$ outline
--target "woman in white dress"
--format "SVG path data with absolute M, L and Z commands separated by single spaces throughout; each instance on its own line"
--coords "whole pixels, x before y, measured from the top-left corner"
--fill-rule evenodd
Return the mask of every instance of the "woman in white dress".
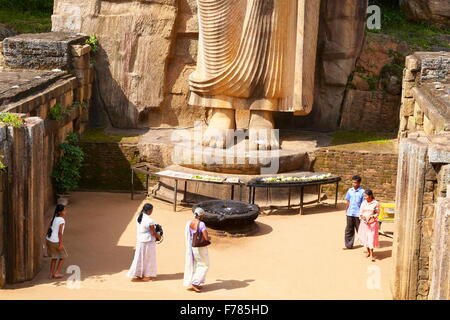
M 135 253 L 133 261 L 129 271 L 126 276 L 130 277 L 132 282 L 140 281 L 144 281 L 146 282 L 155 280 L 157 272 L 156 263 L 156 243 L 155 241 L 160 239 L 160 235 L 156 233 L 155 226 L 155 222 L 150 217 L 154 207 L 149 203 L 144 205 L 144 207 L 137 219 L 137 239 Z
M 195 218 L 187 222 L 185 229 L 185 241 L 186 245 L 185 264 L 185 268 L 183 284 L 189 290 L 197 292 L 201 292 L 202 286 L 205 282 L 206 275 L 209 268 L 209 262 L 208 247 L 192 247 L 192 240 L 193 236 L 198 230 L 203 233 L 203 237 L 208 240 L 210 240 L 205 224 L 202 220 L 203 220 L 205 213 L 204 209 L 196 208 L 195 213 L 194 211 Z

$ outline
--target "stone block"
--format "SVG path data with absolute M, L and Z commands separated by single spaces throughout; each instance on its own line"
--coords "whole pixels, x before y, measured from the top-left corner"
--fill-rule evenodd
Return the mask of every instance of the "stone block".
M 413 94 L 412 89 L 413 88 L 417 85 L 413 82 L 404 82 L 403 87 L 403 91 L 402 96 L 405 98 L 413 98 Z
M 410 70 L 411 71 L 419 71 L 421 67 L 421 64 L 419 59 L 413 55 L 409 55 L 411 56 L 407 56 L 406 59 L 405 65 L 406 69 Z
M 79 87 L 75 89 L 75 98 L 74 96 L 75 101 L 83 102 L 85 99 L 85 97 L 84 86 L 79 86 Z
M 416 73 L 415 73 L 410 70 L 405 68 L 403 74 L 403 81 L 410 82 L 414 82 L 416 79 Z
M 66 92 L 63 97 L 63 101 L 62 105 L 65 107 L 68 107 L 72 105 L 74 100 L 74 95 L 72 90 L 71 90 L 67 92 Z
M 409 116 L 411 117 L 408 117 L 407 130 L 410 131 L 416 130 L 416 126 L 415 119 L 413 116 Z
M 410 98 L 402 97 L 402 110 L 403 116 L 412 116 L 414 112 L 414 108 L 415 102 L 414 98 Z
M 70 50 L 71 48 L 71 53 L 73 57 L 89 56 L 91 49 L 90 45 L 86 44 L 82 44 L 78 45 L 71 45 Z
M 72 72 L 73 74 L 77 79 L 80 85 L 84 85 L 88 83 L 89 81 L 89 69 L 74 69 Z
M 72 59 L 72 67 L 75 69 L 88 69 L 90 66 L 90 61 L 89 55 L 82 55 L 84 56 L 74 57 Z
M 3 41 L 5 64 L 9 67 L 13 68 L 36 69 L 69 69 L 71 57 L 70 54 L 70 45 L 84 42 L 88 36 L 73 33 L 59 32 L 48 32 L 50 33 L 30 34 L 21 34 L 13 37 L 7 38 Z
M 427 116 L 424 116 L 423 121 L 423 128 L 424 132 L 428 135 L 434 135 L 436 132 L 436 130 L 433 123 L 431 122 Z

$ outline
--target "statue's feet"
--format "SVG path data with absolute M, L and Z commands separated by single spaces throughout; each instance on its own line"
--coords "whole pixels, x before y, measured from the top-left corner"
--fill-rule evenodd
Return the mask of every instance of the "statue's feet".
M 275 150 L 279 149 L 279 139 L 278 135 L 275 135 L 274 129 L 275 127 L 273 117 L 273 113 L 270 111 L 258 111 L 254 110 L 256 111 L 251 111 L 249 127 L 249 146 L 250 150 Z
M 208 127 L 203 135 L 202 142 L 202 146 L 208 146 L 214 148 L 226 148 L 227 137 L 230 135 L 234 136 L 235 122 L 235 109 L 213 109 L 213 114 L 210 120 Z

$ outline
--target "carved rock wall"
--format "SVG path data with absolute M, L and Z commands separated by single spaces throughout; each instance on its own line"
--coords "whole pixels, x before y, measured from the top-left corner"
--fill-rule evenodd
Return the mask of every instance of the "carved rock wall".
M 98 113 L 105 115 L 109 123 L 116 127 L 183 127 L 192 125 L 195 120 L 206 119 L 206 111 L 201 108 L 187 106 L 188 90 L 187 78 L 194 69 L 197 58 L 198 29 L 196 0 L 127 0 L 118 2 L 110 0 L 55 0 L 52 31 L 74 31 L 97 35 L 100 45 L 100 49 L 96 57 L 97 90 L 94 96 Z M 312 114 L 307 117 L 293 117 L 291 113 L 277 115 L 280 127 L 304 127 L 308 125 L 324 129 L 334 129 L 338 126 L 341 108 L 348 77 L 353 69 L 363 43 L 367 1 L 341 0 L 343 1 L 322 0 L 317 74 L 316 101 Z

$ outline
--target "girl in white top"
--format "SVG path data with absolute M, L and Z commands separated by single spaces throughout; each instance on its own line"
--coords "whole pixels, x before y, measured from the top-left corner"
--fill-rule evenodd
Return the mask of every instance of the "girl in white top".
M 63 265 L 64 259 L 68 257 L 67 253 L 63 245 L 63 234 L 65 226 L 65 221 L 64 217 L 67 213 L 66 209 L 64 205 L 60 204 L 56 206 L 55 212 L 47 232 L 46 242 L 47 248 L 47 255 L 51 258 L 50 271 L 49 279 L 57 278 L 61 278 L 65 275 L 59 273 L 59 271 Z
M 132 278 L 131 281 L 152 281 L 156 279 L 156 240 L 160 240 L 160 235 L 156 233 L 155 226 L 155 222 L 150 217 L 154 208 L 150 203 L 144 204 L 144 207 L 137 219 L 137 240 L 134 258 L 131 267 L 127 274 L 128 277 Z

